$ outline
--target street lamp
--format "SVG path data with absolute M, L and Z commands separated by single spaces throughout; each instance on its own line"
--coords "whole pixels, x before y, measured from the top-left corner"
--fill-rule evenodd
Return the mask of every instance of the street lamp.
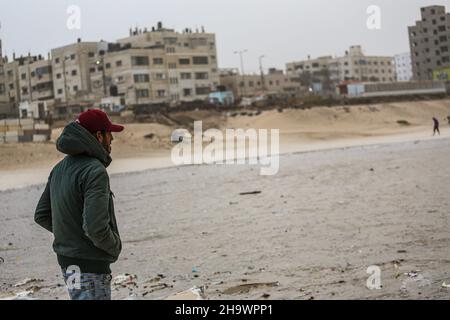
M 259 63 L 261 75 L 261 86 L 263 93 L 264 93 L 266 89 L 265 88 L 265 84 L 264 71 L 262 63 L 262 59 L 265 58 L 265 55 L 261 55 L 259 58 Z
M 68 104 L 67 84 L 66 71 L 66 61 L 70 60 L 70 56 L 65 56 L 63 59 L 63 68 L 64 90 L 66 106 L 67 108 Z
M 106 82 L 105 67 L 104 58 L 102 57 L 96 61 L 96 64 L 97 66 L 102 65 L 102 78 L 104 93 L 105 98 L 107 95 Z
M 246 94 L 245 90 L 246 92 L 245 76 L 244 63 L 243 54 L 249 51 L 246 48 L 245 50 L 235 51 L 234 54 L 239 54 L 240 58 L 241 68 L 241 72 L 243 79 L 244 83 L 243 90 L 243 96 L 247 95 Z

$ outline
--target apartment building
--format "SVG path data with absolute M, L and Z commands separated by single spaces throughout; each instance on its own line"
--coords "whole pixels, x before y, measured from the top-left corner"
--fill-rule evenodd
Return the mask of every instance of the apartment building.
M 330 81 L 336 84 L 345 81 L 378 82 L 392 82 L 396 81 L 395 73 L 394 58 L 390 56 L 369 56 L 364 54 L 361 46 L 351 46 L 344 56 L 338 57 L 325 56 L 320 58 L 288 63 L 286 65 L 287 73 L 291 75 L 297 74 L 304 81 L 315 82 Z M 306 77 L 309 73 L 310 77 Z
M 98 63 L 99 59 L 103 59 L 108 47 L 108 43 L 104 42 L 82 42 L 80 38 L 76 43 L 51 50 L 52 62 L 52 72 L 54 91 L 55 102 L 58 104 L 67 104 L 93 100 L 97 98 L 101 98 L 101 96 L 95 97 L 92 92 L 91 71 L 94 67 L 98 72 L 103 72 L 103 65 Z
M 278 70 L 274 68 L 270 68 L 268 73 L 263 75 L 259 74 L 252 74 L 241 75 L 237 69 L 222 69 L 220 72 L 220 83 L 233 93 L 235 97 L 253 97 L 263 94 L 267 94 L 293 97 L 297 95 L 302 91 L 302 87 L 295 77 L 285 74 L 282 70 Z
M 204 29 L 194 31 L 187 29 L 180 33 L 163 27 L 161 22 L 157 27 L 153 27 L 151 30 L 141 29 L 130 30 L 129 37 L 116 41 L 120 46 L 129 47 L 128 53 L 131 49 L 148 50 L 148 59 L 143 59 L 143 67 L 147 67 L 149 74 L 149 89 L 141 89 L 142 84 L 136 86 L 135 95 L 139 100 L 131 98 L 132 103 L 161 102 L 179 103 L 200 100 L 205 100 L 210 92 L 215 91 L 220 82 L 218 66 L 215 33 L 206 33 Z M 147 76 L 142 79 L 136 78 L 137 83 L 146 83 Z M 128 85 L 132 86 L 134 84 L 129 80 Z M 107 55 L 114 55 L 117 53 L 111 52 Z M 148 98 L 145 90 L 148 90 Z
M 329 68 L 330 64 L 333 60 L 333 56 L 326 56 L 313 59 L 308 56 L 308 60 L 288 63 L 286 65 L 286 71 L 288 75 L 295 75 L 308 72 L 312 74 L 318 73 Z
M 30 102 L 35 101 L 47 101 L 53 103 L 54 95 L 54 87 L 52 67 L 52 59 L 45 59 L 39 55 L 39 56 L 19 61 L 18 70 L 19 86 L 20 90 L 19 95 L 21 101 L 26 101 Z
M 141 48 L 132 48 L 127 46 L 114 49 L 111 48 L 101 61 L 104 66 L 104 72 L 100 72 L 94 68 L 91 69 L 91 74 L 92 86 L 94 94 L 99 95 L 106 91 L 108 94 L 122 96 L 122 104 L 133 105 L 138 105 L 156 103 L 164 103 L 170 100 L 169 76 L 165 60 L 165 51 L 164 47 Z
M 4 65 L 4 59 L 2 51 L 2 41 L 0 38 L 0 104 L 6 104 L 8 101 L 8 99 L 6 91 L 6 83 Z
M 411 54 L 412 53 L 408 52 L 407 53 L 399 54 L 394 56 L 395 67 L 396 71 L 396 77 L 397 81 L 401 82 L 412 81 L 413 77 L 413 72 L 412 65 Z
M 429 6 L 421 8 L 421 20 L 416 22 L 414 26 L 408 27 L 413 73 L 414 79 L 419 80 L 433 80 L 433 72 L 439 69 L 450 67 L 450 13 L 446 13 L 446 6 Z

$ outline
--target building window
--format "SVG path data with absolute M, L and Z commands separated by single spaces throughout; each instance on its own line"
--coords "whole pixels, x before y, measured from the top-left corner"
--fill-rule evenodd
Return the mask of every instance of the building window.
M 153 60 L 153 64 L 156 65 L 160 65 L 164 64 L 164 62 L 163 58 L 154 58 Z
M 134 77 L 134 82 L 137 83 L 146 83 L 150 82 L 150 78 L 149 74 L 135 74 Z
M 181 79 L 186 80 L 191 79 L 192 77 L 191 73 L 181 73 Z
M 186 98 L 187 97 L 192 95 L 192 89 L 183 89 L 183 94 Z
M 56 73 L 56 78 L 59 79 L 61 79 L 62 75 L 63 74 L 59 73 L 57 75 Z
M 123 61 L 119 60 L 117 61 L 116 62 L 116 67 L 121 67 L 122 66 L 122 62 Z
M 138 89 L 140 90 L 136 90 L 136 96 L 139 98 L 145 98 L 149 97 L 149 90 L 147 89 Z
M 166 50 L 167 53 L 175 53 L 175 48 L 173 47 L 167 47 Z
M 249 81 L 249 87 L 254 87 L 254 82 L 253 81 Z
M 27 87 L 23 87 L 22 90 L 22 94 L 27 95 L 28 93 L 28 88 Z
M 55 58 L 55 64 L 59 64 L 60 62 L 60 58 Z
M 198 80 L 207 80 L 208 78 L 208 73 L 206 72 L 197 72 L 199 73 L 195 73 L 195 79 Z
M 158 80 L 163 80 L 165 79 L 165 75 L 162 73 L 156 73 L 155 75 L 155 79 Z
M 74 92 L 77 92 L 78 90 L 78 86 L 74 86 L 73 89 Z
M 170 84 L 178 84 L 178 78 L 170 78 Z
M 208 58 L 209 57 L 203 56 L 194 56 L 193 59 L 193 64 L 196 65 L 207 65 L 209 63 Z
M 106 63 L 105 66 L 106 69 L 110 69 L 111 68 L 111 64 L 110 63 Z
M 70 57 L 71 60 L 75 60 L 76 56 L 75 54 L 71 54 Z
M 168 66 L 169 69 L 176 69 L 177 68 L 177 64 L 175 63 L 169 63 Z
M 133 56 L 132 59 L 132 65 L 135 66 L 148 66 L 149 64 L 149 58 L 146 56 Z
M 26 80 L 26 78 L 27 78 L 25 73 L 23 73 L 22 75 L 21 73 L 21 78 L 22 80 Z
M 196 89 L 196 95 L 206 95 L 210 93 L 210 88 L 208 87 L 199 87 L 197 88 Z
M 90 73 L 95 73 L 96 72 L 96 68 L 90 68 Z
M 63 94 L 63 89 L 58 89 L 57 92 L 58 96 L 59 95 Z
M 190 59 L 188 58 L 181 58 L 183 59 L 179 59 L 179 64 L 182 65 L 189 65 L 190 63 Z
M 33 72 L 35 71 L 31 72 L 31 76 L 32 78 L 35 77 L 35 72 Z
M 157 96 L 160 97 L 165 97 L 166 95 L 166 91 L 164 90 L 157 90 Z
M 77 74 L 77 70 L 72 70 L 71 74 L 72 76 L 76 76 Z
M 93 52 L 89 52 L 88 55 L 90 58 L 94 57 L 95 55 L 95 53 Z

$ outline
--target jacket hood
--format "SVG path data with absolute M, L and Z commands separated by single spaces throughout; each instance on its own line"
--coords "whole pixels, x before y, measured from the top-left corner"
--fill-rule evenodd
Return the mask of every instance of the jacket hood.
M 58 139 L 56 143 L 57 150 L 63 153 L 71 156 L 84 155 L 98 159 L 107 168 L 113 160 L 108 153 L 103 147 L 100 142 L 97 141 L 93 135 L 80 125 L 74 122 L 73 122 L 65 127 L 61 135 Z

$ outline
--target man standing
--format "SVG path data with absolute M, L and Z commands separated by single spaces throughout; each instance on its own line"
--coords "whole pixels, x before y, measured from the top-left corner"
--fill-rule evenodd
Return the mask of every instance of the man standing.
M 35 222 L 54 234 L 53 249 L 57 255 L 57 259 L 60 266 L 72 300 L 111 300 L 111 275 L 110 264 L 116 262 L 121 251 L 122 246 L 114 211 L 113 194 L 110 190 L 109 177 L 106 169 L 112 161 L 110 156 L 113 137 L 111 133 L 123 131 L 124 127 L 112 124 L 105 112 L 98 110 L 90 110 L 81 114 L 77 120 L 69 124 L 63 131 L 56 144 L 57 150 L 67 155 L 64 159 L 53 168 L 44 192 L 41 197 L 35 212 Z
M 436 131 L 440 136 L 439 123 L 439 122 L 437 118 L 433 117 L 434 127 L 433 132 L 433 136 L 437 135 L 436 134 Z

